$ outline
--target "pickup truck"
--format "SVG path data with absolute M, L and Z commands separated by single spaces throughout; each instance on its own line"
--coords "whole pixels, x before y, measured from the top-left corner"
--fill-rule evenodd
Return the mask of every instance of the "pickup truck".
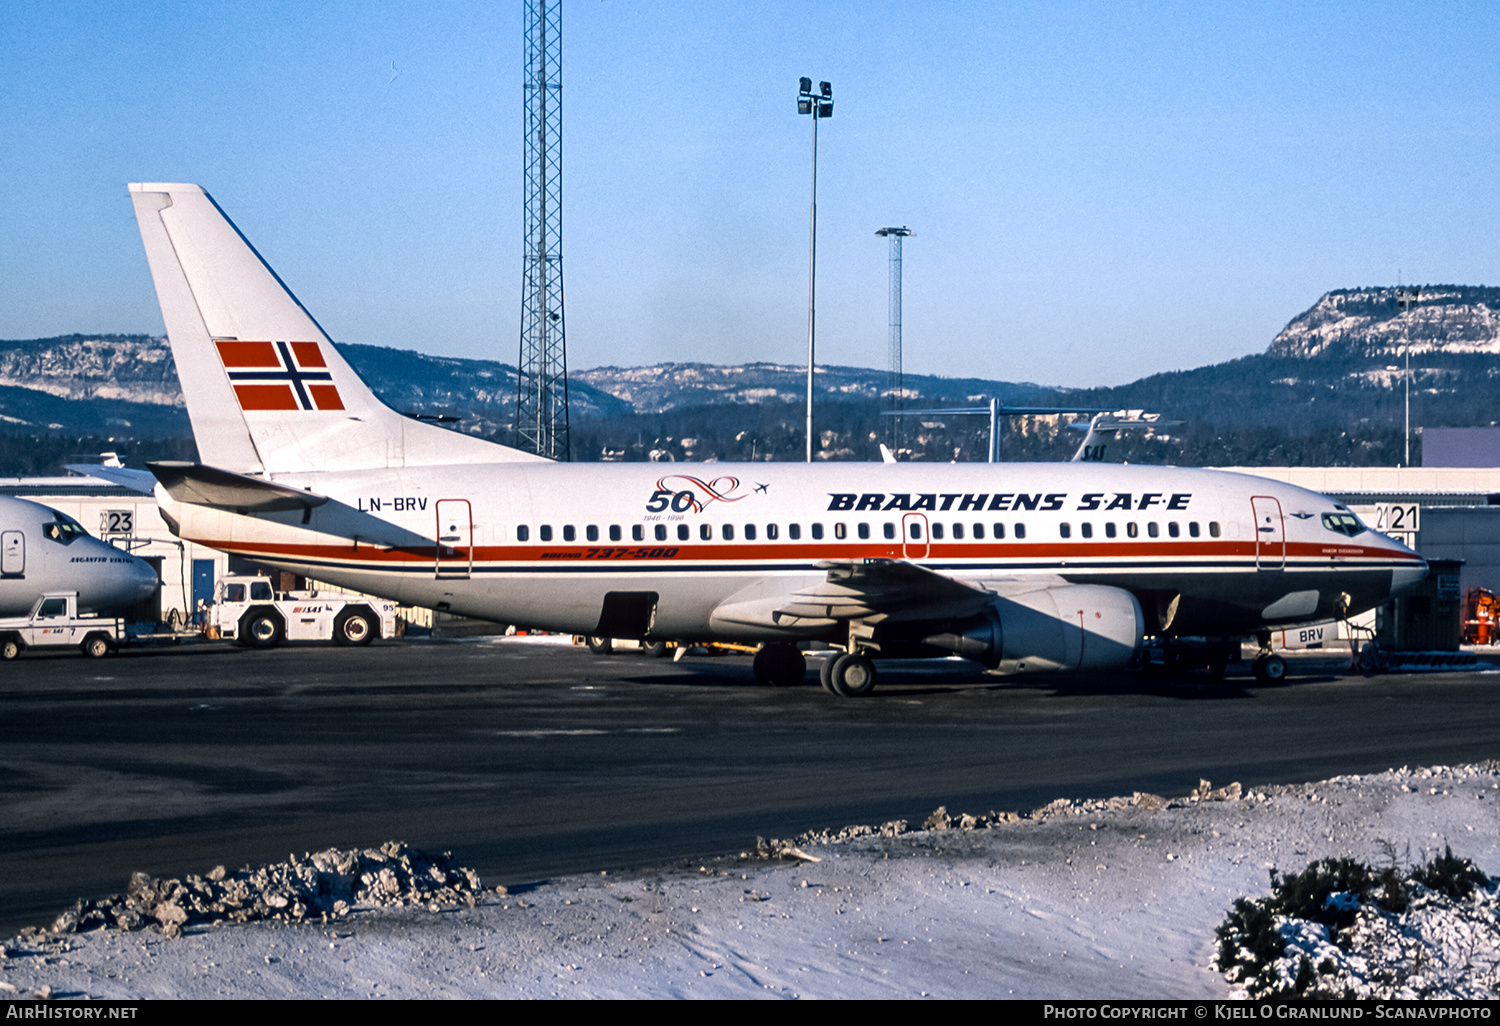
M 77 611 L 78 592 L 43 593 L 28 616 L 0 619 L 0 659 L 14 660 L 26 649 L 36 648 L 77 646 L 85 655 L 98 659 L 112 652 L 126 639 L 122 620 L 94 615 L 80 616 Z

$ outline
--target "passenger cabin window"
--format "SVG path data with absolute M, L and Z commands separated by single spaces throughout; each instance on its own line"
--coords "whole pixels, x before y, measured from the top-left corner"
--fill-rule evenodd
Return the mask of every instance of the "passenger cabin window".
M 576 532 L 573 525 L 565 525 L 562 530 L 563 541 L 572 542 L 576 540 Z
M 1079 526 L 1082 538 L 1091 538 L 1093 534 L 1091 523 L 1084 523 Z
M 811 537 L 815 540 L 822 540 L 824 536 L 823 524 L 819 523 L 813 523 L 811 526 Z
M 735 530 L 733 524 L 724 524 L 721 530 L 723 540 L 730 541 L 734 540 L 735 534 Z
M 645 540 L 644 529 L 644 525 L 637 524 L 632 526 L 632 539 L 637 542 Z
M 754 524 L 746 524 L 744 531 L 745 540 L 750 541 L 756 540 L 756 528 Z
M 1157 522 L 1149 522 L 1147 526 L 1147 532 L 1149 536 L 1154 538 L 1159 536 L 1159 526 Z
M 847 525 L 843 523 L 838 523 L 834 525 L 834 537 L 837 539 L 842 540 L 847 537 Z
M 863 540 L 868 540 L 870 537 L 870 529 L 868 523 L 861 523 L 857 525 L 857 533 L 859 538 Z
M 610 525 L 608 533 L 609 540 L 613 542 L 618 542 L 622 540 L 622 532 L 619 525 Z
M 897 532 L 894 523 L 888 522 L 883 524 L 883 536 L 888 540 L 895 540 Z
M 1059 536 L 1065 539 L 1070 538 L 1071 534 L 1071 525 L 1065 522 L 1059 525 Z
M 1128 536 L 1133 538 L 1138 536 L 1139 533 L 1139 529 L 1137 524 L 1133 522 L 1126 524 L 1126 532 Z
M 552 541 L 553 535 L 552 527 L 549 525 L 542 525 L 539 529 L 539 537 L 542 542 L 548 542 Z
M 1014 537 L 1018 539 L 1024 539 L 1026 536 L 1026 526 L 1022 523 L 1017 523 L 1014 527 Z
M 595 525 L 588 525 L 585 532 L 586 540 L 590 542 L 595 542 L 599 540 L 599 528 Z
M 984 525 L 980 523 L 975 523 L 973 526 L 973 537 L 977 540 L 983 540 L 985 536 L 985 532 Z
M 708 524 L 700 524 L 700 539 L 704 541 L 708 541 L 712 539 L 712 526 Z
M 1188 526 L 1189 534 L 1190 536 L 1195 538 L 1200 536 L 1200 525 L 1196 522 L 1190 522 Z
M 1005 527 L 1003 523 L 995 523 L 993 526 L 994 530 L 993 537 L 997 540 L 1003 540 L 1006 536 Z
M 525 542 L 529 541 L 529 526 L 525 525 L 518 525 L 516 533 L 516 537 L 519 542 Z
M 677 525 L 677 536 L 679 541 L 686 541 L 690 540 L 691 532 L 690 526 L 684 523 Z
M 1180 528 L 1177 522 L 1168 522 L 1168 532 L 1169 536 L 1175 538 L 1180 536 Z
M 1209 522 L 1209 535 L 1216 538 L 1220 536 L 1220 527 L 1218 522 Z
M 768 540 L 776 540 L 779 536 L 779 526 L 773 523 L 766 526 L 766 536 Z
M 962 540 L 964 537 L 964 525 L 961 523 L 955 523 L 953 526 L 953 538 L 956 540 Z
M 933 523 L 931 526 L 932 537 L 935 539 L 943 539 L 944 535 L 944 525 L 941 523 Z
M 801 529 L 799 524 L 788 524 L 788 535 L 790 540 L 799 540 L 801 536 Z
M 668 537 L 668 533 L 666 525 L 662 524 L 657 524 L 655 527 L 655 539 L 659 541 L 665 541 Z
M 1117 535 L 1117 528 L 1115 523 L 1110 522 L 1105 524 L 1105 535 L 1109 538 L 1115 538 Z

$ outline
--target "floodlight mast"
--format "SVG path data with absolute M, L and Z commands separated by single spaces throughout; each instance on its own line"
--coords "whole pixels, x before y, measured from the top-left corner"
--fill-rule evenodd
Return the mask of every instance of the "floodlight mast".
M 888 357 L 889 369 L 888 386 L 890 414 L 900 413 L 904 393 L 902 343 L 902 238 L 916 234 L 904 226 L 882 228 L 875 232 L 876 236 L 889 238 L 889 336 Z M 893 454 L 899 452 L 901 441 L 900 418 L 893 415 L 888 432 L 887 444 Z
M 811 78 L 800 77 L 797 105 L 799 115 L 811 115 L 813 126 L 810 218 L 809 295 L 808 314 L 808 361 L 806 399 L 806 462 L 812 462 L 814 447 L 813 401 L 814 389 L 815 343 L 816 224 L 817 125 L 819 120 L 833 116 L 832 83 L 820 81 L 817 94 L 813 92 Z

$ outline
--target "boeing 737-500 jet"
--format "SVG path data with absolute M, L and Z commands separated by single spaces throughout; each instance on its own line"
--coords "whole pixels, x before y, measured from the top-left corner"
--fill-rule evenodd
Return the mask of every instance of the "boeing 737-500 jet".
M 399 415 L 378 400 L 285 285 L 201 187 L 184 184 L 131 184 L 130 189 L 202 463 L 153 465 L 160 508 L 179 536 L 274 566 L 414 605 L 543 630 L 633 638 L 761 643 L 756 675 L 777 684 L 799 681 L 807 669 L 798 642 L 824 642 L 844 652 L 826 665 L 822 683 L 837 695 L 861 695 L 874 687 L 874 658 L 956 653 L 1005 673 L 1127 666 L 1150 635 L 1248 636 L 1279 626 L 1346 616 L 1376 606 L 1425 575 L 1425 561 L 1326 496 L 1256 477 L 1194 469 L 1096 464 L 595 464 L 555 462 Z

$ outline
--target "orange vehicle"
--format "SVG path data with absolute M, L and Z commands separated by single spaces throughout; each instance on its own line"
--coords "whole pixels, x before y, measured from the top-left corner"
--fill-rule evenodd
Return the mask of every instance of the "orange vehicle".
M 1495 643 L 1497 632 L 1497 623 L 1500 619 L 1500 602 L 1492 591 L 1479 587 L 1470 587 L 1466 593 L 1462 633 L 1463 644 L 1488 645 Z

